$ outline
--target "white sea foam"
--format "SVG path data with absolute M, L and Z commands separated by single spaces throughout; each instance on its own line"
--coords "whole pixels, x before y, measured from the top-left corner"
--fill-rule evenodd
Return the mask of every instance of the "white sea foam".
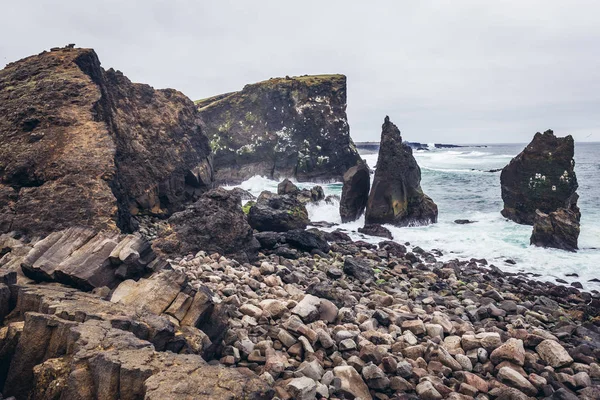
M 598 161 L 594 159 L 575 164 L 580 182 L 580 205 L 582 210 L 581 233 L 579 239 L 580 250 L 576 253 L 534 247 L 528 244 L 532 227 L 517 224 L 503 218 L 499 212 L 502 207 L 498 174 L 483 171 L 503 167 L 512 157 L 509 152 L 518 153 L 520 146 L 507 147 L 506 149 L 489 147 L 490 151 L 466 149 L 456 150 L 438 149 L 414 153 L 422 170 L 422 186 L 424 191 L 437 202 L 439 210 L 439 223 L 424 227 L 399 228 L 385 225 L 399 243 L 409 242 L 426 250 L 439 249 L 444 253 L 440 260 L 482 258 L 504 270 L 515 272 L 521 271 L 540 275 L 539 279 L 553 281 L 558 277 L 569 282 L 578 281 L 588 290 L 600 290 L 600 284 L 587 280 L 600 277 L 600 212 L 598 205 L 600 181 L 597 172 Z M 339 203 L 328 204 L 323 201 L 317 204 L 309 204 L 307 208 L 311 221 L 325 221 L 339 224 L 329 230 L 340 228 L 346 230 L 352 238 L 377 243 L 382 239 L 359 234 L 356 230 L 364 225 L 364 217 L 351 223 L 340 224 Z M 239 186 L 258 196 L 262 190 L 276 191 L 278 182 L 262 177 L 253 177 Z M 326 195 L 341 194 L 340 183 L 322 185 Z M 377 154 L 363 154 L 371 169 L 376 167 Z M 470 219 L 476 223 L 461 225 L 454 223 L 454 219 Z M 315 183 L 298 183 L 300 187 L 312 187 Z M 508 259 L 516 261 L 515 265 L 505 263 Z M 580 277 L 566 277 L 574 272 Z

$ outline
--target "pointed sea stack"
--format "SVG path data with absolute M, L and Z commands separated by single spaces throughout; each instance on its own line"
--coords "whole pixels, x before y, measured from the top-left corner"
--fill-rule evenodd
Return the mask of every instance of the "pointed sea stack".
M 536 133 L 531 143 L 502 170 L 501 177 L 501 188 L 504 207 L 501 213 L 505 217 L 520 224 L 533 225 L 536 217 L 536 209 L 547 215 L 561 208 L 573 211 L 579 220 L 580 214 L 577 204 L 578 196 L 576 192 L 578 184 L 574 168 L 574 140 L 570 135 L 560 139 L 554 135 L 552 129 L 542 133 Z
M 366 211 L 365 224 L 390 224 L 398 226 L 421 225 L 437 222 L 438 211 L 437 206 L 430 197 L 424 194 L 420 186 L 421 171 L 412 153 L 412 148 L 403 142 L 399 129 L 386 117 L 383 125 L 378 160 L 373 185 L 370 193 Z
M 351 222 L 359 218 L 363 213 L 366 207 L 368 201 L 370 185 L 370 172 L 366 163 L 362 161 L 355 166 L 349 169 L 344 175 L 342 193 L 340 203 L 340 212 L 342 223 Z
M 293 178 L 299 181 L 341 181 L 344 173 L 361 159 L 350 137 L 346 113 L 346 77 L 342 75 L 318 75 L 270 79 L 266 81 L 247 85 L 241 91 L 218 96 L 196 102 L 214 153 L 215 176 L 218 183 L 238 183 L 256 175 L 266 176 L 272 179 Z

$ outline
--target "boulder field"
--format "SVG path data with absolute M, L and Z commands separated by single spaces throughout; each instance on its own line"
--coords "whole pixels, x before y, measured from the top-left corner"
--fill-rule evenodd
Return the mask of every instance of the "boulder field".
M 212 172 L 209 143 L 200 126 L 199 115 L 192 101 L 176 90 L 156 90 L 147 85 L 132 83 L 119 71 L 103 69 L 94 50 L 68 47 L 41 53 L 7 65 L 0 73 L 0 226 L 0 232 L 18 231 L 31 235 L 45 235 L 54 231 L 74 226 L 102 229 L 119 229 L 126 232 L 137 230 L 137 222 L 132 217 L 142 214 L 167 215 L 178 210 L 212 184 Z
M 293 178 L 299 181 L 341 181 L 345 172 L 361 159 L 350 137 L 346 111 L 346 77 L 342 75 L 317 75 L 296 77 L 276 78 L 245 86 L 241 91 L 217 96 L 196 102 L 200 114 L 204 122 L 204 131 L 208 135 L 214 155 L 215 178 L 218 183 L 238 183 L 256 175 L 265 176 L 272 179 Z

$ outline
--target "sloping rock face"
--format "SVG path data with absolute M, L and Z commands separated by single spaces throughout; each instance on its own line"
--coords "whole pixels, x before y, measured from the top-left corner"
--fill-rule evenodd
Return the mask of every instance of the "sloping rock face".
M 421 225 L 437 222 L 438 209 L 433 200 L 423 193 L 420 185 L 421 177 L 421 171 L 412 153 L 412 149 L 403 142 L 399 129 L 386 117 L 382 127 L 381 144 L 373 183 L 368 201 L 365 218 L 365 224 L 390 224 L 398 226 Z
M 242 209 L 240 195 L 235 191 L 231 191 L 221 188 L 217 188 L 206 193 L 196 202 L 188 207 L 183 211 L 176 213 L 169 218 L 170 231 L 163 232 L 162 237 L 157 240 L 154 246 L 162 252 L 168 254 L 185 254 L 197 252 L 201 250 L 230 255 L 242 262 L 248 262 L 256 257 L 259 245 L 253 236 L 253 231 Z
M 340 212 L 342 223 L 351 222 L 357 219 L 363 214 L 368 202 L 370 186 L 370 172 L 368 167 L 365 162 L 360 162 L 355 166 L 351 167 L 344 175 L 342 193 L 340 203 Z
M 174 333 L 174 326 L 166 318 L 132 312 L 129 308 L 96 299 L 92 296 L 56 287 L 52 288 L 20 288 L 18 305 L 13 314 L 14 320 L 8 324 L 7 334 L 0 337 L 0 351 L 4 357 L 2 366 L 8 368 L 0 370 L 0 388 L 5 396 L 21 398 L 101 399 L 184 398 L 210 399 L 214 396 L 231 399 L 271 399 L 274 395 L 272 389 L 254 374 L 248 371 L 208 365 L 198 354 L 176 354 L 181 347 L 181 336 Z M 173 382 L 186 382 L 182 386 Z
M 133 231 L 137 226 L 130 216 L 142 213 L 165 214 L 181 209 L 183 203 L 211 184 L 212 175 L 209 144 L 201 129 L 197 111 L 193 103 L 181 93 L 174 90 L 155 90 L 147 85 L 131 83 L 121 72 L 102 69 L 96 53 L 90 49 L 64 48 L 42 53 L 8 65 L 0 73 L 0 223 L 0 233 L 14 230 L 29 234 L 42 235 L 73 226 L 80 226 L 104 229 L 117 227 L 125 231 Z
M 546 214 L 538 210 L 536 212 L 533 231 L 530 241 L 531 244 L 541 247 L 549 247 L 561 249 L 569 251 L 576 251 L 578 247 L 577 243 L 580 230 L 579 215 L 574 211 L 562 208 L 556 211 Z
M 579 211 L 576 207 L 578 196 L 576 192 L 578 184 L 574 169 L 574 141 L 571 135 L 561 138 L 556 137 L 553 131 L 549 130 L 543 133 L 536 133 L 531 143 L 502 170 L 501 177 L 502 198 L 504 202 L 504 207 L 501 213 L 504 217 L 521 224 L 533 225 L 537 210 L 547 214 L 562 208 L 570 209 L 579 215 Z
M 214 162 L 216 182 L 238 183 L 255 175 L 260 175 L 275 179 L 283 177 L 292 177 L 299 181 L 341 180 L 346 170 L 355 165 L 360 158 L 350 136 L 346 113 L 346 77 L 342 75 L 323 75 L 288 78 L 278 78 L 245 86 L 242 91 L 210 98 L 197 103 L 202 118 L 215 155 Z

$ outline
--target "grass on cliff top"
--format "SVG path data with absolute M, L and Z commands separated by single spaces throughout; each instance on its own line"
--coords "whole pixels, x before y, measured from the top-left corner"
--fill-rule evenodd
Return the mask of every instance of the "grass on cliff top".
M 225 99 L 232 98 L 231 100 L 241 101 L 241 97 L 239 95 L 237 98 L 233 97 L 249 88 L 260 86 L 266 87 L 270 89 L 274 89 L 278 86 L 299 82 L 309 86 L 318 85 L 328 81 L 336 81 L 341 79 L 345 79 L 345 75 L 339 74 L 323 74 L 321 75 L 307 75 L 292 77 L 283 77 L 271 78 L 267 80 L 251 84 L 246 85 L 241 92 L 232 92 L 194 101 L 197 108 L 199 111 L 205 110 Z

